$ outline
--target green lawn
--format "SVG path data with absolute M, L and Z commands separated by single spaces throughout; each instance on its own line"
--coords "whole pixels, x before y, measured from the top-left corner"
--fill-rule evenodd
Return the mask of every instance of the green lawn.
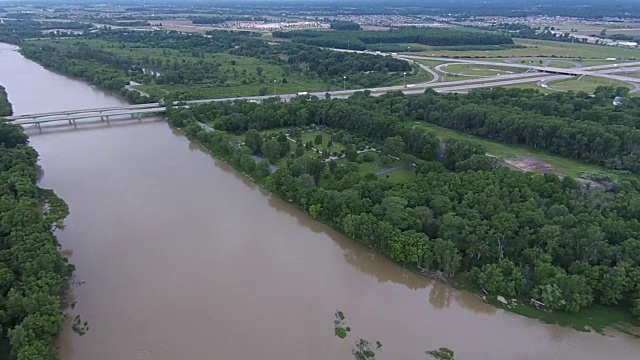
M 626 74 L 629 76 L 637 78 L 640 80 L 640 72 L 634 72 L 636 73 Z
M 548 66 L 560 68 L 571 68 L 576 67 L 572 64 L 564 61 L 555 60 L 548 62 L 546 65 Z
M 557 57 L 563 57 L 591 59 L 602 59 L 611 57 L 618 58 L 640 58 L 640 50 L 636 49 L 627 49 L 616 47 L 587 44 L 569 43 L 543 40 L 521 39 L 513 39 L 516 44 L 526 47 L 500 50 L 488 50 L 458 51 L 444 50 L 437 47 L 432 47 L 419 54 L 430 56 L 455 57 L 535 57 L 543 56 L 548 57 L 553 55 Z
M 606 65 L 613 64 L 619 62 L 621 62 L 617 60 L 581 60 L 579 61 L 583 66 L 588 67 L 586 66 Z
M 585 76 L 579 79 L 575 78 L 566 80 L 562 80 L 554 82 L 550 82 L 549 85 L 552 89 L 564 91 L 583 91 L 592 94 L 596 87 L 601 86 L 612 86 L 617 87 L 622 86 L 631 89 L 631 85 L 623 82 L 590 76 Z
M 542 151 L 534 150 L 527 147 L 515 145 L 508 145 L 474 136 L 465 134 L 428 123 L 421 122 L 415 125 L 435 133 L 438 138 L 443 139 L 458 139 L 475 141 L 483 145 L 487 150 L 487 154 L 494 156 L 501 159 L 507 159 L 514 158 L 518 156 L 532 156 L 548 163 L 555 169 L 563 174 L 573 177 L 579 177 L 581 173 L 601 173 L 615 180 L 625 177 L 629 177 L 632 175 L 621 175 L 615 172 L 605 168 L 593 165 L 585 164 L 581 162 L 555 155 Z
M 428 66 L 432 69 L 441 64 L 447 63 L 447 61 L 426 60 L 424 60 L 426 59 L 415 59 L 416 61 Z
M 381 176 L 394 183 L 400 183 L 409 182 L 415 179 L 416 174 L 415 173 L 415 168 L 411 167 L 409 168 L 403 168 Z
M 386 155 L 374 152 L 369 152 L 370 156 L 375 156 L 374 161 L 368 162 L 358 162 L 359 167 L 358 171 L 361 175 L 374 174 L 379 171 L 401 165 L 400 161 L 390 158 Z M 415 169 L 411 167 L 397 170 L 386 174 L 380 176 L 394 183 L 407 182 L 415 179 Z M 358 155 L 361 160 L 364 155 L 364 152 Z M 340 162 L 346 162 L 346 159 L 341 159 Z
M 501 87 L 510 88 L 530 89 L 534 89 L 546 94 L 548 94 L 553 92 L 555 91 L 551 90 L 538 86 L 536 82 L 532 82 L 528 83 L 515 84 L 499 86 Z
M 508 74 L 517 73 L 521 73 L 527 70 L 523 69 L 514 67 L 507 67 L 473 64 L 453 64 L 442 68 L 442 69 L 452 73 L 464 75 L 470 75 L 467 77 L 485 77 Z M 451 76 L 451 73 L 446 75 Z
M 314 143 L 314 148 L 321 151 L 328 148 L 328 144 L 332 135 L 326 132 L 322 131 L 312 131 L 308 132 L 304 132 L 301 136 L 302 143 L 305 144 L 308 142 Z M 331 149 L 329 149 L 331 153 L 336 152 L 340 153 L 341 151 L 345 149 L 344 145 L 336 142 L 333 142 Z M 322 135 L 323 144 L 319 147 L 314 142 L 317 135 Z

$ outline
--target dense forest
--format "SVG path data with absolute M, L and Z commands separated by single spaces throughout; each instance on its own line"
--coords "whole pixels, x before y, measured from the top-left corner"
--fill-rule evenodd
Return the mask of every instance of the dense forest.
M 330 28 L 337 31 L 355 31 L 362 30 L 361 26 L 358 23 L 350 21 L 333 21 L 331 22 L 330 23 Z
M 510 144 L 519 144 L 539 149 L 544 149 L 562 156 L 633 173 L 640 174 L 640 131 L 638 119 L 640 104 L 639 99 L 626 99 L 625 106 L 616 107 L 612 103 L 613 96 L 626 92 L 623 88 L 600 87 L 593 98 L 585 93 L 566 92 L 544 95 L 534 90 L 495 88 L 473 91 L 469 96 L 447 95 L 438 95 L 431 91 L 419 97 L 410 97 L 402 115 L 416 121 L 425 121 L 460 131 Z
M 8 100 L 8 96 L 6 90 L 3 86 L 0 85 L 0 117 L 9 116 L 13 114 L 12 106 L 10 102 Z
M 51 191 L 38 188 L 35 168 L 38 155 L 35 150 L 27 145 L 27 137 L 19 126 L 0 123 L 0 219 L 0 327 L 0 357 L 10 359 L 57 359 L 57 351 L 54 341 L 64 322 L 62 297 L 73 269 L 65 257 L 60 254 L 59 245 L 53 233 L 55 229 L 62 227 L 62 220 L 68 215 L 68 206 Z
M 311 216 L 380 251 L 401 264 L 440 271 L 449 276 L 462 272 L 477 286 L 492 294 L 538 299 L 549 308 L 572 312 L 597 304 L 625 306 L 640 317 L 640 182 L 624 180 L 608 191 L 582 187 L 573 178 L 503 170 L 486 156 L 482 147 L 472 142 L 460 141 L 439 142 L 428 130 L 413 126 L 411 114 L 417 105 L 447 100 L 447 96 L 432 94 L 411 98 L 395 92 L 376 98 L 360 93 L 347 100 L 300 100 L 289 103 L 269 102 L 263 105 L 244 102 L 214 103 L 169 111 L 169 121 L 241 170 L 250 174 L 278 195 L 295 203 Z M 299 151 L 301 145 L 291 145 L 291 151 L 272 151 L 278 141 L 256 138 L 256 131 L 286 127 L 294 134 L 297 127 L 324 126 L 339 132 L 331 139 L 347 145 L 346 161 L 328 160 L 327 154 L 315 155 Z M 356 170 L 363 154 L 349 156 L 348 151 L 365 146 L 357 138 L 416 167 L 416 181 L 397 183 Z M 249 155 L 266 152 L 271 161 L 277 161 L 278 170 L 271 175 L 264 161 L 256 166 Z M 246 147 L 236 144 L 231 135 L 246 133 Z M 195 120 L 212 124 L 218 131 L 204 132 Z
M 449 29 L 419 28 L 406 27 L 385 31 L 324 32 L 304 30 L 284 32 L 278 31 L 273 32 L 274 37 L 291 39 L 295 41 L 317 46 L 358 50 L 365 50 L 369 47 L 376 44 L 416 43 L 431 46 L 453 46 L 476 45 L 498 45 L 513 44 L 513 40 L 508 36 L 493 32 L 473 31 L 465 31 Z
M 348 76 L 351 84 L 355 84 L 365 87 L 370 87 L 385 83 L 388 79 L 388 72 L 402 72 L 413 71 L 409 62 L 389 57 L 378 56 L 371 54 L 366 54 L 339 52 L 302 44 L 290 43 L 284 43 L 276 45 L 269 45 L 262 41 L 249 41 L 234 49 L 230 50 L 231 54 L 254 57 L 276 64 L 286 64 L 291 66 L 283 68 L 286 74 L 290 69 L 315 73 L 319 77 L 328 79 L 337 77 Z M 286 62 L 282 60 L 286 57 Z

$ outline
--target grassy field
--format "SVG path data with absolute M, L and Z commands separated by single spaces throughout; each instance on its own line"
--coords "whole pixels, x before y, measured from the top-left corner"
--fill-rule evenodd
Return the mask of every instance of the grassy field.
M 415 126 L 423 127 L 436 134 L 439 139 L 458 139 L 475 141 L 483 145 L 487 150 L 487 154 L 494 156 L 501 159 L 511 159 L 520 156 L 528 156 L 535 157 L 547 163 L 561 173 L 573 177 L 579 177 L 581 173 L 601 173 L 615 180 L 626 176 L 602 167 L 586 164 L 570 159 L 547 153 L 548 152 L 534 150 L 523 146 L 513 145 L 508 145 L 474 136 L 465 134 L 431 124 L 421 122 Z
M 634 22 L 623 22 L 625 23 L 607 24 L 598 23 L 586 24 L 546 24 L 543 26 L 549 26 L 554 27 L 558 30 L 564 30 L 569 31 L 573 29 L 580 31 L 594 31 L 598 33 L 603 29 L 607 29 L 607 31 L 615 29 L 631 29 L 640 28 L 640 23 Z
M 405 168 L 393 171 L 387 174 L 381 175 L 381 176 L 390 181 L 396 183 L 403 183 L 412 181 L 416 176 L 415 172 L 415 168 L 411 167 L 409 168 Z
M 416 61 L 423 64 L 428 66 L 432 69 L 433 69 L 437 66 L 448 62 L 444 61 L 427 60 L 423 59 L 416 59 Z
M 560 68 L 570 68 L 575 67 L 573 64 L 563 61 L 554 60 L 547 63 L 546 66 L 548 66 Z
M 532 83 L 528 83 L 514 84 L 501 86 L 499 87 L 509 88 L 530 89 L 538 90 L 539 91 L 545 94 L 549 94 L 555 91 L 551 90 L 538 86 L 536 82 L 530 82 Z
M 623 82 L 591 76 L 584 76 L 578 80 L 578 78 L 574 79 L 562 80 L 554 82 L 550 82 L 549 85 L 551 89 L 563 91 L 576 91 L 574 92 L 583 91 L 589 93 L 593 93 L 597 86 L 612 86 L 617 87 L 621 86 L 631 89 L 631 85 Z
M 431 56 L 454 57 L 547 57 L 552 55 L 564 58 L 568 57 L 573 58 L 591 59 L 618 58 L 640 58 L 640 50 L 615 47 L 586 44 L 569 43 L 543 40 L 521 39 L 514 39 L 515 43 L 526 48 L 519 48 L 500 50 L 460 51 L 443 50 L 436 47 L 432 47 L 427 50 L 420 53 L 422 55 Z
M 336 152 L 340 153 L 345 149 L 344 145 L 336 142 L 332 142 L 332 147 L 328 149 L 328 144 L 330 140 L 332 135 L 326 132 L 322 131 L 309 131 L 311 132 L 306 132 L 301 135 L 301 139 L 303 144 L 310 142 L 314 143 L 314 148 L 321 151 L 326 149 L 332 153 Z M 316 145 L 314 141 L 317 135 L 322 135 L 322 142 L 321 146 Z
M 452 73 L 464 75 L 469 75 L 464 77 L 487 77 L 499 75 L 518 73 L 521 73 L 527 70 L 521 68 L 484 65 L 470 64 L 453 64 L 442 68 L 442 69 Z M 452 74 L 446 74 L 450 76 Z
M 374 159 L 371 161 L 364 161 L 365 152 L 358 155 L 358 162 L 357 162 L 359 174 L 363 175 L 374 174 L 382 170 L 392 168 L 401 165 L 401 162 L 376 152 L 367 152 L 368 156 Z M 411 167 L 412 168 L 403 168 L 386 174 L 380 175 L 383 178 L 396 183 L 408 182 L 415 179 L 415 169 Z M 337 160 L 338 164 L 346 164 L 347 160 L 345 158 Z

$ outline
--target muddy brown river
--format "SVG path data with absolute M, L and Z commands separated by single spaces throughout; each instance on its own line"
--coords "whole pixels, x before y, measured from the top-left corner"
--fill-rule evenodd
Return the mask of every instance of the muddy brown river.
M 59 338 L 60 354 L 63 360 L 218 360 L 308 360 L 351 359 L 351 348 L 357 339 L 380 340 L 384 347 L 379 359 L 426 359 L 425 351 L 445 346 L 455 350 L 458 359 L 640 359 L 640 341 L 622 334 L 601 335 L 548 325 L 490 307 L 474 296 L 412 274 L 357 243 L 316 222 L 292 206 L 267 193 L 157 119 L 78 123 L 77 127 L 62 125 L 27 130 L 38 153 L 43 171 L 41 186 L 54 189 L 69 205 L 71 213 L 58 237 L 77 269 L 73 292 L 78 305 L 68 312 L 90 322 L 86 336 L 76 335 L 68 325 Z M 21 56 L 12 45 L 0 44 L 0 84 L 5 85 L 16 114 L 119 105 L 124 101 L 87 84 L 47 70 Z M 353 329 L 345 341 L 333 335 L 334 312 L 339 308 L 346 314 L 346 324 Z

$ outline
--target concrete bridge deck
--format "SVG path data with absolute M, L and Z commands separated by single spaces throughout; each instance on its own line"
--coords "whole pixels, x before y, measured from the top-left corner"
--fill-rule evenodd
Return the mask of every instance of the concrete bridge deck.
M 166 107 L 161 107 L 157 106 L 152 108 L 148 108 L 123 110 L 115 110 L 105 111 L 87 110 L 73 114 L 47 115 L 47 117 L 37 116 L 41 114 L 34 114 L 35 116 L 24 115 L 20 119 L 7 121 L 10 123 L 17 125 L 39 125 L 45 123 L 61 121 L 67 121 L 71 124 L 77 120 L 92 118 L 99 118 L 102 120 L 106 120 L 111 117 L 122 116 L 131 116 L 163 113 L 166 111 Z
M 144 104 L 131 105 L 123 106 L 118 106 L 101 108 L 85 109 L 79 109 L 64 111 L 51 112 L 32 114 L 21 115 L 17 115 L 5 117 L 5 120 L 10 121 L 14 121 L 24 119 L 30 119 L 50 117 L 57 116 L 55 117 L 66 115 L 73 115 L 90 112 L 95 113 L 107 112 L 119 110 L 133 110 L 157 107 L 159 106 L 159 103 L 146 103 Z

